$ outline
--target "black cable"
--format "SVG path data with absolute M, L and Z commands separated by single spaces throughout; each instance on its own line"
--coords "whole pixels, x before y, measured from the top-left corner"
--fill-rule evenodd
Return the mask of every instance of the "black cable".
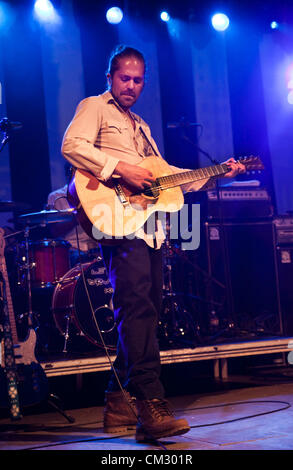
M 191 429 L 227 424 L 243 420 L 271 414 L 286 410 L 292 406 L 289 402 L 276 400 L 249 400 L 251 401 L 234 402 L 216 405 L 212 405 L 194 408 L 190 408 L 182 410 L 179 409 L 174 412 L 179 413 L 187 413 L 191 411 L 195 411 L 207 409 L 211 409 L 224 407 L 228 406 L 247 405 L 254 403 L 260 403 L 264 404 L 271 403 L 276 403 L 286 405 L 281 408 L 277 409 L 254 414 L 233 419 L 219 422 L 190 426 Z M 21 450 L 31 450 L 44 448 L 62 445 L 67 445 L 75 443 L 87 442 L 102 441 L 115 439 L 118 437 L 127 437 L 133 434 L 128 433 L 126 434 L 117 434 L 113 436 L 109 437 L 94 438 L 74 440 L 70 441 L 64 441 L 50 444 L 46 444 L 42 446 L 36 446 L 23 449 Z M 158 446 L 163 448 L 165 450 L 169 450 L 158 441 L 154 440 Z M 66 428 L 70 426 L 65 426 Z
M 291 403 L 287 402 L 275 400 L 251 400 L 253 401 L 234 402 L 223 404 L 217 405 L 213 405 L 202 407 L 194 408 L 190 408 L 187 410 L 176 410 L 181 413 L 200 410 L 230 406 L 244 405 L 248 404 L 257 403 L 275 403 L 284 404 L 285 406 L 281 408 L 275 410 L 267 411 L 246 416 L 242 417 L 235 418 L 230 420 L 226 420 L 221 422 L 211 423 L 191 426 L 191 428 L 198 428 L 226 424 L 234 422 L 257 417 L 274 413 L 286 410 L 286 409 L 291 408 Z

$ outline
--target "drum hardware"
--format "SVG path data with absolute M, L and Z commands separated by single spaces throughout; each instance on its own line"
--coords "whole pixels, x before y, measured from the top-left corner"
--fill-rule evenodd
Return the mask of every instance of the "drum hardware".
M 37 224 L 41 226 L 45 226 L 48 224 L 61 222 L 65 222 L 74 220 L 75 216 L 75 209 L 68 209 L 64 210 L 48 210 L 50 211 L 44 210 L 39 212 L 27 214 L 24 214 L 18 217 L 19 223 L 23 223 L 27 226 Z
M 0 201 L 0 212 L 10 212 L 18 210 L 20 211 L 23 210 L 27 210 L 31 208 L 31 207 L 29 204 L 11 201 Z
M 188 346 L 194 347 L 196 344 L 196 338 L 199 334 L 199 325 L 196 324 L 191 314 L 186 309 L 182 298 L 185 295 L 174 291 L 172 279 L 172 263 L 175 252 L 174 254 L 170 240 L 170 235 L 169 226 L 167 223 L 166 230 L 166 238 L 164 246 L 164 260 L 165 274 L 163 288 L 163 302 L 162 309 L 159 321 L 159 337 L 161 340 L 161 346 Z
M 83 280 L 80 266 L 70 269 L 70 265 L 63 263 L 63 272 L 58 271 L 58 264 L 61 265 L 60 260 L 67 260 L 67 253 L 69 262 L 69 251 L 63 240 L 49 240 L 31 241 L 29 237 L 32 229 L 41 225 L 66 221 L 74 217 L 74 211 L 42 211 L 38 213 L 26 214 L 18 217 L 18 221 L 24 224 L 25 228 L 17 233 L 25 233 L 23 244 L 17 244 L 18 252 L 18 261 L 17 265 L 18 271 L 25 285 L 19 279 L 19 283 L 28 293 L 22 292 L 28 299 L 28 312 L 21 314 L 21 320 L 33 316 L 32 307 L 36 307 L 36 303 L 41 302 L 36 309 L 42 313 L 36 315 L 40 334 L 46 342 L 39 346 L 47 348 L 47 340 L 51 341 L 52 334 L 59 333 L 59 340 L 57 337 L 58 351 L 63 347 L 63 352 L 67 352 L 69 348 L 69 341 L 75 337 L 84 337 L 86 341 L 100 347 L 104 340 L 107 347 L 116 351 L 117 334 L 111 302 L 113 290 L 107 276 L 102 257 L 94 250 L 96 256 L 94 260 L 87 261 L 82 267 L 85 271 L 86 290 L 83 286 Z M 51 309 L 48 313 L 46 308 L 43 304 L 43 296 L 40 291 L 49 288 Z M 88 289 L 93 300 L 93 313 L 83 306 L 89 305 L 89 301 L 84 293 Z M 101 342 L 98 337 L 97 326 L 102 336 Z M 50 324 L 43 324 L 48 316 Z M 57 304 L 62 300 L 61 311 Z M 60 345 L 60 332 L 63 339 Z M 50 345 L 54 347 L 55 341 Z M 68 296 L 72 295 L 71 301 Z
M 64 338 L 63 352 L 68 352 L 68 342 L 78 336 L 83 336 L 88 341 L 96 346 L 105 348 L 103 342 L 109 350 L 116 350 L 117 336 L 116 325 L 114 319 L 114 312 L 111 304 L 112 300 L 113 290 L 101 261 L 94 260 L 83 264 L 78 264 L 72 268 L 66 273 L 55 287 L 52 300 L 52 312 L 55 323 L 59 331 Z M 99 337 L 99 331 L 102 336 L 102 338 Z
M 70 331 L 69 333 L 70 325 L 71 320 L 72 322 L 72 317 L 71 312 L 74 307 L 74 305 L 72 304 L 65 307 L 63 308 L 65 309 L 60 309 L 62 313 L 68 311 L 71 313 L 65 313 L 64 317 L 65 321 L 65 330 L 62 334 L 64 341 L 62 351 L 62 353 L 67 354 L 68 352 L 67 346 L 70 338 Z M 55 311 L 56 313 L 58 309 L 55 309 Z
M 24 232 L 25 244 L 26 253 L 27 265 L 26 273 L 28 292 L 28 320 L 29 324 L 32 324 L 32 318 L 33 314 L 32 309 L 32 301 L 31 280 L 31 270 L 29 264 L 29 229 L 30 228 L 26 227 Z
M 7 117 L 5 117 L 0 120 L 0 131 L 3 135 L 0 141 L 0 152 L 4 149 L 5 145 L 9 142 L 10 136 L 11 131 L 17 130 L 21 128 L 22 128 L 22 123 L 18 122 L 14 122 L 10 121 Z
M 30 241 L 30 234 L 33 229 L 39 228 L 42 222 L 47 223 L 55 223 L 73 216 L 66 211 L 57 217 L 56 211 L 43 211 L 40 213 L 28 214 L 18 217 L 18 221 L 28 224 L 23 228 L 25 229 L 6 235 L 10 237 L 17 235 L 23 235 L 23 241 L 16 244 L 14 248 L 14 256 L 16 256 L 17 279 L 17 288 L 22 290 L 16 294 L 19 299 L 19 307 L 22 312 L 18 316 L 18 322 L 21 328 L 25 328 L 27 324 L 33 324 L 34 328 L 37 333 L 38 345 L 42 352 L 48 351 L 48 339 L 52 334 L 53 320 L 51 312 L 47 312 L 47 303 L 51 303 L 52 297 L 51 288 L 54 288 L 61 278 L 70 268 L 69 250 L 70 244 L 63 240 L 49 240 L 45 239 L 38 241 Z M 50 296 L 46 295 L 46 300 L 40 293 L 40 288 L 45 290 L 48 289 Z M 61 345 L 57 337 L 55 338 L 57 344 Z M 27 311 L 22 311 L 24 304 Z M 55 332 L 57 333 L 56 326 L 54 323 Z M 21 304 L 21 298 L 24 298 Z
M 64 341 L 63 350 L 62 352 L 66 354 L 68 352 L 67 349 L 67 344 L 70 336 L 69 335 L 69 326 L 71 318 L 71 315 L 67 314 L 66 316 L 65 314 L 66 326 L 64 334 Z

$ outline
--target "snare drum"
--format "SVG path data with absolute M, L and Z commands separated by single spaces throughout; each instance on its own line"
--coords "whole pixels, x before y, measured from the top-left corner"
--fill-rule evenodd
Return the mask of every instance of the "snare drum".
M 69 253 L 70 245 L 67 241 L 59 239 L 45 239 L 35 242 L 29 241 L 29 261 L 31 277 L 31 284 L 33 288 L 48 287 L 55 285 L 70 268 L 70 258 Z M 26 263 L 26 247 L 24 242 L 20 245 L 19 254 L 21 258 L 21 270 L 25 273 L 24 263 Z
M 102 260 L 98 259 L 94 261 L 82 264 L 82 271 L 79 264 L 69 270 L 56 286 L 54 290 L 52 302 L 52 310 L 55 323 L 57 327 L 63 336 L 78 335 L 83 335 L 92 343 L 103 348 L 103 341 L 109 349 L 115 350 L 117 341 L 117 331 L 114 319 L 114 314 L 112 306 L 112 301 L 113 289 L 107 276 L 106 269 Z M 98 333 L 99 328 L 101 335 Z

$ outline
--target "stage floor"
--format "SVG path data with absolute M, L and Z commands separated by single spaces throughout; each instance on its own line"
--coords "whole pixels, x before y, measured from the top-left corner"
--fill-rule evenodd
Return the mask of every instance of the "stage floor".
M 120 454 L 124 456 L 133 455 L 132 451 L 148 451 L 137 455 L 137 464 L 142 462 L 148 454 L 149 464 L 154 455 L 152 451 L 158 455 L 158 451 L 173 451 L 185 459 L 189 451 L 202 450 L 293 450 L 293 376 L 284 381 L 246 386 L 231 389 L 227 383 L 226 389 L 210 391 L 208 393 L 174 396 L 169 399 L 177 416 L 186 417 L 192 429 L 185 435 L 160 439 L 159 444 L 137 444 L 133 433 L 115 434 L 105 434 L 102 429 L 102 418 L 103 406 L 82 407 L 65 411 L 76 420 L 71 424 L 61 415 L 55 411 L 37 414 L 28 414 L 19 421 L 13 422 L 8 418 L 0 419 L 0 450 L 14 450 L 13 455 L 24 459 L 28 457 L 27 453 L 16 453 L 15 450 L 76 451 L 96 451 L 89 454 L 94 455 L 96 463 L 111 463 L 103 459 L 117 459 Z M 57 453 L 60 458 L 68 454 Z M 128 462 L 128 467 L 135 466 Z M 54 452 L 47 455 L 53 457 Z

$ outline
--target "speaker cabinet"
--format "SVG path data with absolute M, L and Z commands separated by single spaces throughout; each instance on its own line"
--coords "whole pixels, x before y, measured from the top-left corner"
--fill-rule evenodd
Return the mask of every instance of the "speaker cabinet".
M 279 289 L 280 301 L 280 306 L 282 314 L 283 326 L 283 331 L 285 336 L 293 336 L 293 246 L 292 244 L 289 246 L 284 246 L 280 245 L 276 247 L 277 265 L 277 272 Z
M 282 335 L 283 329 L 280 305 L 277 269 L 277 262 L 274 225 L 271 220 L 259 221 L 239 221 L 227 222 L 226 220 L 222 223 L 210 222 L 205 223 L 209 280 L 207 284 L 207 294 L 220 318 L 232 321 L 237 328 L 244 330 L 253 334 Z

